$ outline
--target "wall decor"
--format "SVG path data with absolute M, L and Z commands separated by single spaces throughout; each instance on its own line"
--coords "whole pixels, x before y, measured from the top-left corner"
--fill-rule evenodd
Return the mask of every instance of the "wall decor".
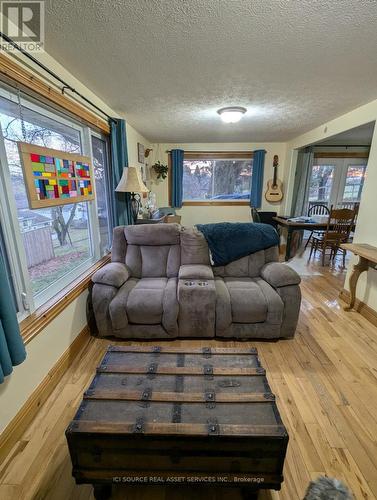
M 145 152 L 145 148 L 143 144 L 139 143 L 138 144 L 138 162 L 142 164 L 144 164 Z
M 160 160 L 159 162 L 158 160 L 157 162 L 153 164 L 151 168 L 153 169 L 157 176 L 157 180 L 163 179 L 161 180 L 163 180 L 167 178 L 169 169 L 167 164 L 161 164 Z
M 95 196 L 94 192 L 91 159 L 85 156 L 69 153 L 21 142 L 17 142 L 25 179 L 26 189 L 30 208 L 34 209 L 93 200 Z

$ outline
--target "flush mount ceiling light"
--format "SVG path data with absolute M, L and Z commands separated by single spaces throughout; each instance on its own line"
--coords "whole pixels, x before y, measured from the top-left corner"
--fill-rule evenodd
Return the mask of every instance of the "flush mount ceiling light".
M 241 120 L 242 116 L 246 113 L 247 109 L 243 107 L 235 106 L 231 107 L 228 107 L 222 108 L 217 111 L 221 118 L 224 123 L 235 123 Z

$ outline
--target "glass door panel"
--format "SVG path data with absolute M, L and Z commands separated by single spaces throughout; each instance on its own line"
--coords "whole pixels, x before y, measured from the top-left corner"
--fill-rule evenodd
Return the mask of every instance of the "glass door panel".
M 364 161 L 360 164 L 356 164 L 355 160 L 351 161 L 347 160 L 345 167 L 345 176 L 343 188 L 340 194 L 340 202 L 359 202 L 360 200 L 365 178 L 366 172 L 366 161 Z
M 327 164 L 322 164 L 321 165 L 319 161 L 315 161 L 315 164 L 313 165 L 311 175 L 309 187 L 309 195 L 308 199 L 309 203 L 317 202 L 329 205 L 331 198 L 333 188 L 335 169 L 335 165 Z
M 100 255 L 103 256 L 109 251 L 111 244 L 111 222 L 109 218 L 110 213 L 109 198 L 107 190 L 108 182 L 107 180 L 109 171 L 107 145 L 106 141 L 102 138 L 92 135 L 91 137 L 94 173 L 96 188 L 96 195 L 98 211 L 98 215 L 100 234 Z

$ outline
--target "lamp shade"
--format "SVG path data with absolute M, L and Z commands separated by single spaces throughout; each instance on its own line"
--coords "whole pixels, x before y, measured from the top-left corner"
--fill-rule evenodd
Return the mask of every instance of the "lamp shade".
M 126 192 L 133 193 L 131 192 L 141 193 L 145 193 L 149 192 L 148 188 L 145 185 L 142 180 L 140 172 L 136 167 L 127 167 L 123 169 L 123 173 L 121 179 L 116 188 L 115 191 L 120 192 Z

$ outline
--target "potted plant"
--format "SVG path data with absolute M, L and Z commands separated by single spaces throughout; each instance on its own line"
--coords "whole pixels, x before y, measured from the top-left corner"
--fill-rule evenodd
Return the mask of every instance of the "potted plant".
M 163 164 L 159 161 L 156 162 L 156 163 L 152 165 L 152 169 L 154 170 L 157 175 L 157 179 L 166 179 L 168 172 L 168 166 Z

